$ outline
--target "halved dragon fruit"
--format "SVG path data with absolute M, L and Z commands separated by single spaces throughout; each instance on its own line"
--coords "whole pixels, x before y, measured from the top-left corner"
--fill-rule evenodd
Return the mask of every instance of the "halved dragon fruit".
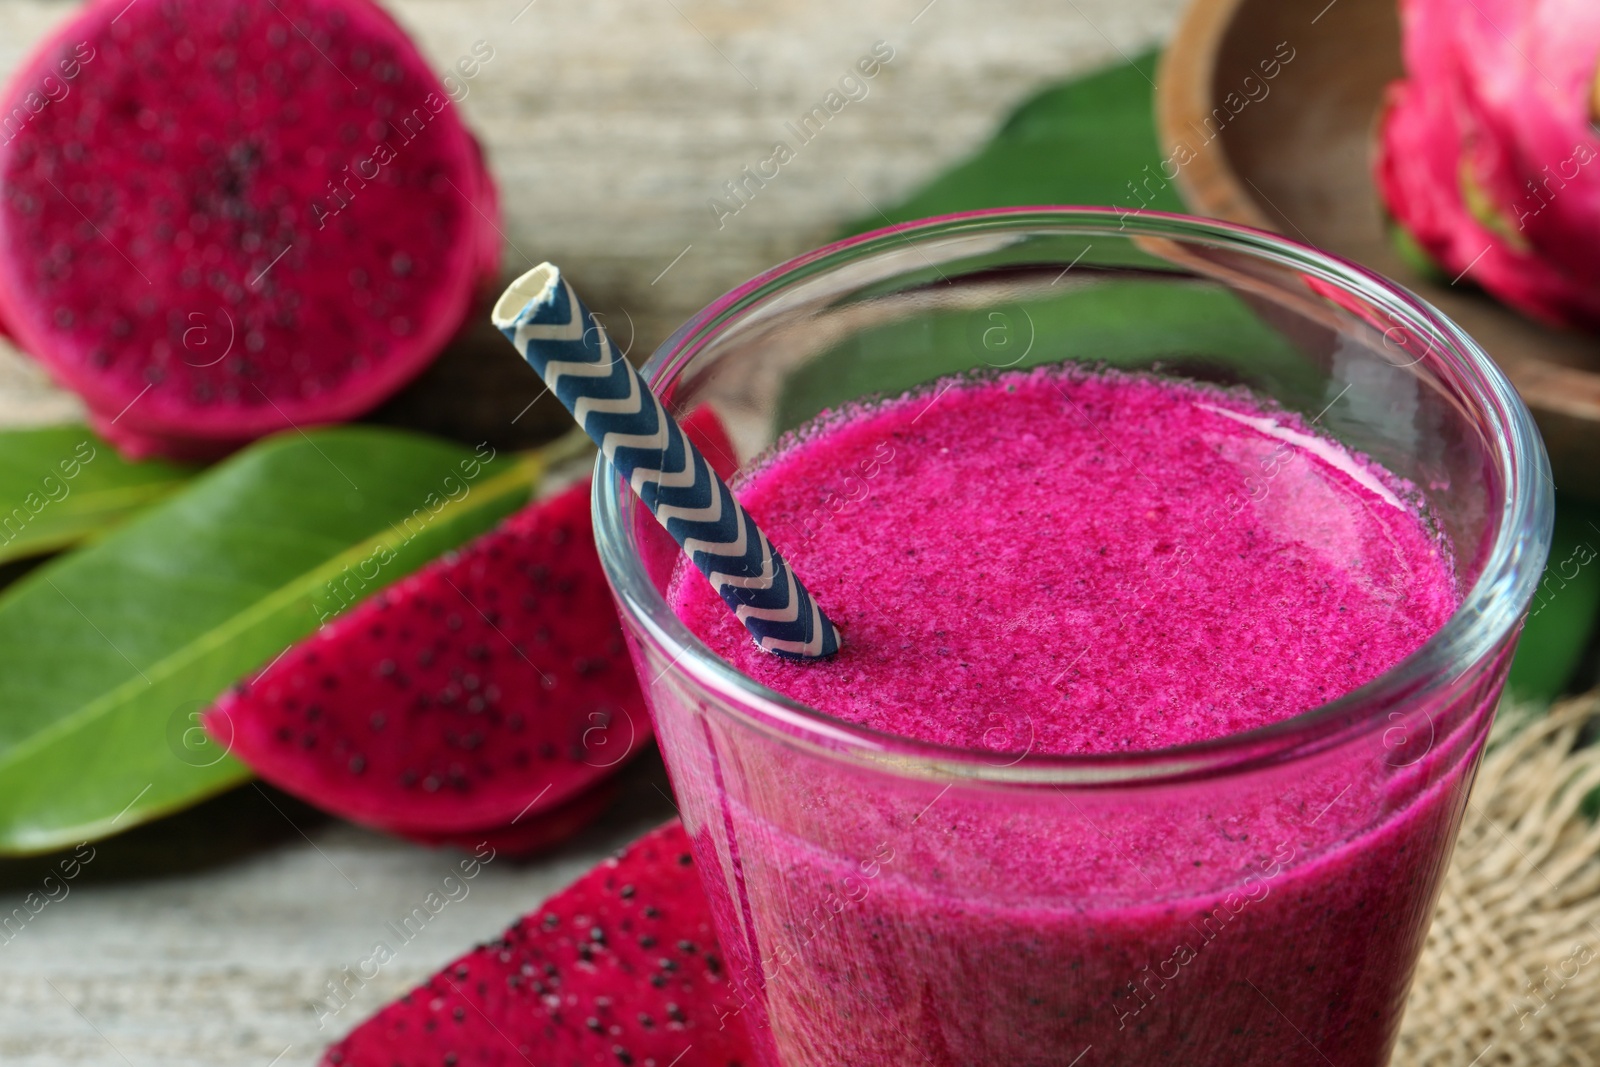
M 268 781 L 329 812 L 429 844 L 489 845 L 523 855 L 567 837 L 603 811 L 606 797 L 591 791 L 648 743 L 653 733 L 596 549 L 589 507 L 591 481 L 586 478 L 560 494 L 528 505 L 484 536 L 361 602 L 222 697 L 202 718 L 211 736 Z M 711 409 L 704 406 L 683 422 L 686 431 L 725 475 L 734 450 Z
M 1391 214 L 1448 279 L 1469 278 L 1502 300 L 1540 319 L 1600 329 L 1600 135 L 1593 124 L 1600 118 L 1600 6 L 1588 0 L 1402 0 L 1407 79 L 1390 87 L 1376 165 L 1377 184 Z
M 616 1065 L 623 1067 L 740 1067 L 754 1062 L 711 923 L 709 905 L 694 871 L 689 838 L 675 821 L 641 839 L 617 857 L 604 862 L 492 941 L 450 963 L 422 986 L 381 1010 L 324 1053 L 322 1067 L 520 1067 L 527 1064 Z
M 19 68 L 6 91 L 0 122 L 0 320 L 18 343 L 86 401 L 94 426 L 129 454 L 208 459 L 277 429 L 346 419 L 366 411 L 420 371 L 460 326 L 479 287 L 492 281 L 498 266 L 497 201 L 482 155 L 442 85 L 402 29 L 371 0 L 143 0 L 92 0 Z

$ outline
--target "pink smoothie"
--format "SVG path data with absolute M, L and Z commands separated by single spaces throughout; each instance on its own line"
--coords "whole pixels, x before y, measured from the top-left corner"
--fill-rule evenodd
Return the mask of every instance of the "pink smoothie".
M 737 493 L 842 630 L 844 650 L 824 664 L 798 664 L 761 653 L 696 571 L 679 571 L 670 600 L 690 628 L 745 675 L 832 716 L 885 733 L 994 753 L 998 765 L 1042 755 L 1149 751 L 1269 726 L 1366 684 L 1423 645 L 1460 603 L 1455 568 L 1413 487 L 1249 394 L 1135 376 L 1054 369 L 939 385 L 893 401 L 823 416 L 741 477 Z M 1395 736 L 1381 745 L 1257 774 L 1246 787 L 1202 782 L 1137 796 L 1117 790 L 1062 792 L 1042 802 L 969 789 L 917 798 L 870 793 L 845 778 L 795 810 L 766 808 L 762 783 L 788 774 L 788 762 L 738 767 L 746 784 L 725 796 L 721 827 L 735 844 L 701 866 L 728 874 L 712 891 L 743 993 L 742 1015 L 769 1065 L 1052 1064 L 1382 1064 L 1390 1044 L 1473 758 L 1423 738 Z

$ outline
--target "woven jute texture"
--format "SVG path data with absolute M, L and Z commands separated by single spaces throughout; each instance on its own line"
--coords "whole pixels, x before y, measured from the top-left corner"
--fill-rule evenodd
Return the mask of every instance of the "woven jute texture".
M 1472 794 L 1436 915 L 1415 979 L 1393 1064 L 1397 1067 L 1511 1067 L 1515 1065 L 1600 1065 L 1600 825 L 1584 811 L 1584 797 L 1600 786 L 1600 745 L 1577 746 L 1582 732 L 1600 712 L 1600 696 L 1592 695 L 1556 706 L 1548 715 L 1521 713 L 1504 706 Z

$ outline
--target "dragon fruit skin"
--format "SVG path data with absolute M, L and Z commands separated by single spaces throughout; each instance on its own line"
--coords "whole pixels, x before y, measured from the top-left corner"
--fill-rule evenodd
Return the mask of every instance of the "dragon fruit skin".
M 1600 135 L 1590 126 L 1600 49 L 1600 7 L 1589 0 L 1401 0 L 1407 79 L 1390 87 L 1375 169 L 1377 184 L 1390 213 L 1452 279 L 1464 275 L 1507 303 L 1548 322 L 1600 329 Z

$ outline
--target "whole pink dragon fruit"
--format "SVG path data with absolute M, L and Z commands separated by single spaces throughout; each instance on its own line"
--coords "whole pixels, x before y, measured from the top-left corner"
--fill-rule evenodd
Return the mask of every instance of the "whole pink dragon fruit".
M 1377 183 L 1390 213 L 1449 278 L 1467 277 L 1503 301 L 1546 321 L 1600 330 L 1600 136 L 1594 124 L 1600 112 L 1600 6 L 1595 0 L 1401 0 L 1407 79 L 1390 87 L 1376 166 Z

